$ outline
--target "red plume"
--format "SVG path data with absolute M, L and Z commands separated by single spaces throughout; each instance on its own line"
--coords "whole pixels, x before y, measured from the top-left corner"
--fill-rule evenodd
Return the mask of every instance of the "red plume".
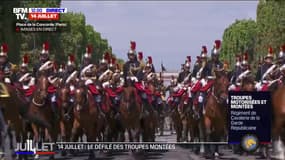
M 281 50 L 284 52 L 285 52 L 285 44 L 281 46 Z
M 116 69 L 120 69 L 120 67 L 118 63 L 116 65 Z
M 48 42 L 44 42 L 43 45 L 43 49 L 46 51 L 50 50 L 49 49 L 49 43 Z
M 237 63 L 239 61 L 241 61 L 241 59 L 240 55 L 236 55 L 236 59 Z
M 8 47 L 7 43 L 3 43 L 2 46 L 2 51 L 3 53 L 7 53 L 8 51 Z
M 143 59 L 143 52 L 138 52 L 138 59 L 141 60 Z
M 63 62 L 60 66 L 60 68 L 64 69 L 65 68 L 65 64 Z
M 191 56 L 187 56 L 187 59 L 190 64 L 191 61 Z
M 104 58 L 109 64 L 110 62 L 110 53 L 109 52 L 105 52 L 103 59 Z
M 29 58 L 27 54 L 26 53 L 23 57 L 23 63 L 28 64 Z
M 148 63 L 151 64 L 152 64 L 152 57 L 150 56 L 148 56 Z
M 248 58 L 248 53 L 246 51 L 243 56 L 243 60 L 246 60 L 247 62 Z
M 215 47 L 216 49 L 220 49 L 221 45 L 221 40 L 215 40 Z
M 135 41 L 131 41 L 130 43 L 131 47 L 130 45 L 131 50 L 136 50 L 136 42 Z
M 273 48 L 271 46 L 268 48 L 268 52 L 271 54 L 273 54 Z
M 116 62 L 116 58 L 114 57 L 112 57 L 111 62 L 111 64 L 115 64 Z
M 206 46 L 202 46 L 202 51 L 203 53 L 207 53 L 207 47 Z
M 69 55 L 69 60 L 70 62 L 74 62 L 75 60 L 75 56 L 72 54 Z
M 92 52 L 92 46 L 91 45 L 87 45 L 86 52 L 89 54 L 93 53 Z

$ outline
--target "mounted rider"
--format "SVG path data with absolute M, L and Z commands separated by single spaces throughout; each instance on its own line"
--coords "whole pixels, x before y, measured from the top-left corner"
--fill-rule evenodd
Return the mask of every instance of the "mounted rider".
M 219 40 L 215 40 L 213 50 L 212 48 L 211 59 L 208 63 L 208 66 L 207 67 L 209 71 L 211 71 L 208 76 L 212 76 L 214 79 L 215 75 L 215 71 L 220 70 L 223 68 L 223 63 L 219 60 L 219 56 L 221 48 L 221 41 Z
M 25 91 L 25 96 L 27 101 L 30 102 L 31 98 L 32 95 L 35 89 L 35 77 L 32 77 L 32 74 L 29 72 L 28 67 L 29 62 L 29 58 L 27 54 L 25 54 L 22 59 L 22 64 L 20 65 L 20 69 L 16 74 L 16 82 L 18 82 L 20 86 L 19 87 Z
M 268 53 L 265 57 L 264 59 L 264 63 L 263 63 L 258 71 L 257 70 L 256 80 L 261 81 L 263 81 L 264 74 L 268 71 L 273 64 L 273 51 L 272 47 L 269 47 L 268 49 Z
M 15 68 L 15 65 L 10 62 L 9 63 L 8 56 L 8 45 L 5 43 L 4 42 L 1 46 L 0 57 L 0 72 L 2 72 L 0 76 L 0 81 L 3 81 L 5 83 L 12 83 L 11 79 Z
M 235 57 L 236 61 L 235 66 L 232 72 L 232 77 L 231 75 L 230 83 L 232 84 L 230 88 L 231 88 L 230 90 L 235 88 L 236 87 L 236 83 L 237 77 L 241 74 L 242 70 L 241 65 L 242 58 L 241 55 L 237 54 Z
M 136 81 L 136 82 L 138 81 L 136 75 L 137 77 L 137 74 L 140 68 L 140 64 L 137 60 L 136 55 L 136 43 L 135 41 L 131 41 L 130 44 L 130 49 L 127 54 L 128 54 L 128 59 L 129 59 L 123 66 L 123 76 L 125 80 L 125 83 L 127 79 L 130 79 L 132 81 Z
M 113 72 L 113 71 L 115 68 L 115 64 L 111 64 L 112 62 L 115 63 L 116 61 L 114 57 L 111 57 L 110 53 L 109 52 L 105 52 L 104 56 L 103 54 L 103 58 L 100 62 L 100 66 L 99 66 L 100 68 L 98 72 L 97 73 L 98 77 L 99 76 L 98 80 L 101 85 L 102 83 L 102 87 L 105 88 L 109 86 L 109 82 L 112 76 Z
M 92 51 L 92 47 L 91 45 L 87 45 L 86 47 L 86 51 L 82 58 L 82 61 L 80 65 L 79 71 L 82 72 L 83 69 L 87 66 L 91 64 Z
M 40 61 L 35 64 L 33 68 L 32 76 L 37 78 L 36 79 L 38 78 L 38 72 L 40 67 L 45 63 L 50 60 L 49 55 L 49 44 L 48 42 L 44 42 L 43 44 L 43 48 L 41 52 L 40 51 L 39 59 Z
M 68 59 L 63 78 L 63 82 L 68 86 L 69 86 L 71 96 L 72 95 L 74 95 L 75 91 L 75 87 L 76 85 L 79 81 L 78 76 L 79 78 L 79 72 L 76 70 L 75 57 L 73 54 L 69 54 L 71 55 L 68 55 Z M 73 99 L 71 99 L 71 102 L 73 102 Z
M 242 59 L 241 68 L 241 72 L 242 73 L 238 74 L 236 81 L 236 86 L 237 86 L 235 90 L 238 91 L 239 91 L 241 86 L 243 85 L 242 83 L 244 78 L 247 78 L 252 76 L 252 72 L 250 68 L 250 66 L 248 62 L 248 53 L 246 52 L 241 56 L 243 56 Z
M 274 55 L 272 47 L 269 47 L 268 49 L 268 53 L 264 59 L 264 64 L 261 65 L 260 69 L 257 73 L 257 76 L 256 79 L 260 78 L 259 79 L 259 83 L 256 84 L 256 89 L 259 91 L 267 91 L 269 86 L 271 85 L 274 79 L 275 79 L 273 74 L 272 74 L 278 67 L 277 65 L 273 64 L 273 61 Z M 260 73 L 261 77 L 257 77 L 260 75 L 258 73 Z
M 179 73 L 177 81 L 179 83 L 186 83 L 191 80 L 191 75 L 192 73 L 190 72 L 191 64 L 191 56 L 187 56 L 185 62 L 185 64 L 183 66 L 183 70 Z
M 281 46 L 280 47 L 280 52 L 278 54 L 277 63 L 276 63 L 279 69 L 279 72 L 275 72 L 274 77 L 277 79 L 281 79 L 283 83 L 285 80 L 285 71 L 284 73 L 285 69 L 285 44 Z

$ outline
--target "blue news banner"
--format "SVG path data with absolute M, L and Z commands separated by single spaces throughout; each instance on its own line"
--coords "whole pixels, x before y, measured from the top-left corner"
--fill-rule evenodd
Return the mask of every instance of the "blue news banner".
M 272 109 L 271 102 L 271 92 L 229 92 L 229 111 L 228 109 L 229 136 L 228 143 L 233 144 L 240 144 L 243 138 L 247 135 L 252 135 L 256 136 L 260 144 L 266 144 L 270 143 L 271 139 L 271 121 L 272 117 L 271 113 Z

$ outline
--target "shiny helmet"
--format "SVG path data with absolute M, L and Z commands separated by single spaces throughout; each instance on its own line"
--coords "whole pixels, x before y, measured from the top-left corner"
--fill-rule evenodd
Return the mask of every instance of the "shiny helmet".
M 92 46 L 91 45 L 87 45 L 86 49 L 86 53 L 84 54 L 84 58 L 87 59 L 91 59 L 92 55 Z
M 218 56 L 220 52 L 221 48 L 221 40 L 215 40 L 213 49 L 212 50 L 212 56 Z
M 202 60 L 205 59 L 207 59 L 207 47 L 206 46 L 202 46 L 202 49 L 200 57 Z
M 273 49 L 271 46 L 268 48 L 268 52 L 266 56 L 265 55 L 265 59 L 273 59 L 274 56 Z

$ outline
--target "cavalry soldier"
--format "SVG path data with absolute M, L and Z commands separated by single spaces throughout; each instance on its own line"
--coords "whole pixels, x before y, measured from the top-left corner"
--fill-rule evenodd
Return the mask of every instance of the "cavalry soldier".
M 241 55 L 236 55 L 236 61 L 235 66 L 232 72 L 232 75 L 230 81 L 231 84 L 235 84 L 236 82 L 236 78 L 237 80 L 238 75 L 240 75 L 242 70 L 241 67 Z
M 197 69 L 196 78 L 198 79 L 202 79 L 208 76 L 210 71 L 208 70 L 207 65 L 208 61 L 207 60 L 207 50 L 206 46 L 202 46 L 202 49 L 200 57 L 201 63 L 200 67 Z
M 243 59 L 241 65 L 241 72 L 242 73 L 238 74 L 236 81 L 236 84 L 239 86 L 241 83 L 243 79 L 244 78 L 248 76 L 250 73 L 251 75 L 250 65 L 249 67 L 248 58 L 248 54 L 247 52 L 243 54 Z
M 263 63 L 258 71 L 257 70 L 256 80 L 261 81 L 263 80 L 264 75 L 273 64 L 273 51 L 272 47 L 269 47 L 268 49 L 268 53 L 265 57 L 264 59 L 264 63 Z
M 219 55 L 221 47 L 221 41 L 219 40 L 215 40 L 215 42 L 214 46 L 212 50 L 211 56 L 211 60 L 208 63 L 207 67 L 210 72 L 208 73 L 209 75 L 207 76 L 211 76 L 215 77 L 215 72 L 213 71 L 220 70 L 223 68 L 223 64 L 219 59 Z
M 111 57 L 109 52 L 106 52 L 103 57 L 103 58 L 100 62 L 99 69 L 97 73 L 97 77 L 98 75 L 99 77 L 98 79 L 100 84 L 102 84 L 103 88 L 107 87 L 109 84 L 109 80 L 111 79 L 113 72 L 111 69 L 113 68 L 114 71 L 114 68 L 115 64 L 111 64 L 111 61 L 114 61 L 116 59 L 111 60 Z
M 92 49 L 91 45 L 87 45 L 86 50 L 86 52 L 83 56 L 81 65 L 79 71 L 80 69 L 80 73 L 82 71 L 84 67 L 89 66 L 87 65 L 91 64 Z
M 38 73 L 39 68 L 45 63 L 50 60 L 49 57 L 49 44 L 48 42 L 44 42 L 43 44 L 43 48 L 40 54 L 39 59 L 40 61 L 34 65 L 33 70 L 32 76 L 34 77 L 38 77 L 37 73 Z
M 201 60 L 200 56 L 197 56 L 196 59 L 193 69 L 192 74 L 193 77 L 196 77 L 197 71 L 198 73 L 200 66 L 201 68 Z
M 64 75 L 66 72 L 65 73 L 65 68 L 66 68 L 64 63 L 62 63 L 62 65 L 61 63 L 57 72 L 57 77 L 61 79 L 61 82 L 63 80 L 64 76 Z
M 69 76 L 74 72 L 76 71 L 75 56 L 73 54 L 69 54 L 71 55 L 68 55 L 68 59 L 67 64 L 65 68 L 64 73 L 63 80 L 66 81 Z
M 281 65 L 285 64 L 285 44 L 281 46 L 280 47 L 280 52 L 279 52 L 277 61 L 280 66 L 283 66 Z
M 3 79 L 4 77 L 3 81 L 6 83 L 12 83 L 11 80 L 11 76 L 13 75 L 13 71 L 15 67 L 15 65 L 13 65 L 10 61 L 9 63 L 8 56 L 8 45 L 5 43 L 1 45 L 0 58 L 0 72 L 4 73 L 3 74 Z
M 129 59 L 123 66 L 123 76 L 125 80 L 126 80 L 128 76 L 132 77 L 136 77 L 139 69 L 140 64 L 137 60 L 136 55 L 136 43 L 135 41 L 131 41 L 130 44 L 131 44 L 130 49 L 128 52 L 128 59 Z
M 63 83 L 64 81 L 66 85 L 69 86 L 70 91 L 71 95 L 73 95 L 75 90 L 75 85 L 77 84 L 78 80 L 78 76 L 79 74 L 77 70 L 76 71 L 75 56 L 72 54 L 71 53 L 68 57 L 67 66 L 66 64 L 65 72 L 63 78 Z M 71 98 L 70 101 L 73 102 L 73 98 Z
M 179 73 L 178 78 L 178 83 L 186 83 L 191 79 L 190 75 L 191 76 L 190 68 L 191 64 L 191 56 L 187 56 L 186 58 L 187 58 L 185 62 L 184 67 L 182 71 L 182 72 Z
M 28 65 L 28 56 L 26 53 L 23 57 L 22 64 L 20 65 L 20 69 L 18 73 L 16 75 L 16 80 L 19 84 L 20 85 L 19 87 L 25 91 L 25 97 L 28 103 L 31 99 L 31 96 L 33 93 L 35 89 L 35 78 L 31 76 L 33 75 L 30 72 L 29 74 Z
M 39 77 L 38 73 L 43 71 L 45 72 L 49 82 L 48 89 L 47 88 L 48 96 L 48 100 L 50 101 L 52 110 L 54 113 L 55 118 L 59 119 L 57 103 L 56 90 L 56 84 L 58 80 L 58 77 L 56 77 L 57 71 L 57 66 L 55 62 L 50 60 L 49 57 L 49 46 L 48 42 L 45 42 L 43 45 L 43 49 L 41 53 L 40 54 L 40 62 L 35 65 L 33 69 L 33 75 L 35 75 L 37 79 L 38 75 Z M 39 65 L 39 69 L 38 67 Z

